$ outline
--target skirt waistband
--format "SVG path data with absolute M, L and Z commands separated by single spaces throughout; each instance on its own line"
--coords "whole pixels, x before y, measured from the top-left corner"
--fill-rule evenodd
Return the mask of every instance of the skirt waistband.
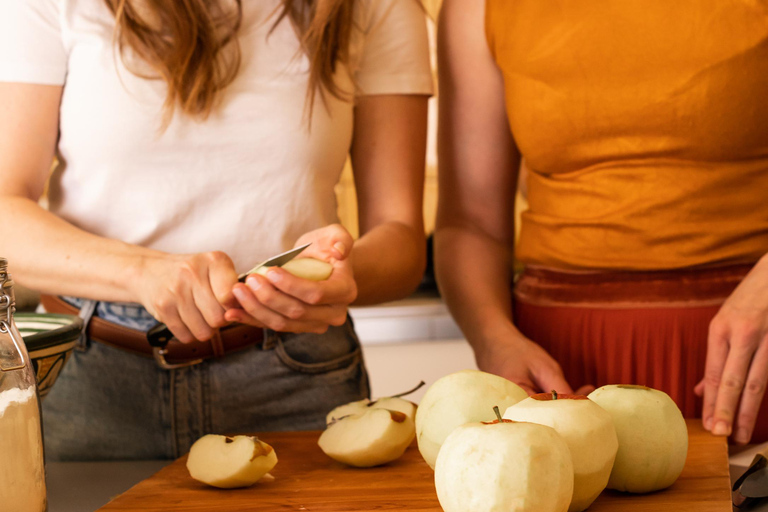
M 557 306 L 621 308 L 644 307 L 696 307 L 721 304 L 733 291 L 755 264 L 743 264 L 710 268 L 631 272 L 572 272 L 534 266 L 526 267 L 515 283 L 514 292 L 515 300 L 542 306 Z

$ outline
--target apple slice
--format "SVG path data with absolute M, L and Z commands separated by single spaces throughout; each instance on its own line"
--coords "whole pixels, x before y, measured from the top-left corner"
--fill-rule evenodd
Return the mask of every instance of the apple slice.
M 210 434 L 198 439 L 191 447 L 187 462 L 187 468 L 192 478 L 206 484 L 220 488 L 230 488 L 247 487 L 252 485 L 267 475 L 275 466 L 278 460 L 274 448 L 255 437 L 240 435 L 232 437 L 227 436 Z
M 369 467 L 381 465 L 397 459 L 402 455 L 414 439 L 415 431 L 413 419 L 401 412 L 377 408 L 367 408 L 366 412 L 344 416 L 329 425 L 319 438 L 318 444 L 322 451 L 334 460 L 356 467 Z
M 527 397 L 527 393 L 519 386 L 499 376 L 475 370 L 464 370 L 445 376 L 438 380 L 427 390 L 418 407 L 415 420 L 418 444 L 420 452 L 430 467 L 434 468 L 438 454 L 443 442 L 454 429 L 466 423 L 493 420 L 493 406 L 499 406 L 503 410 Z
M 618 446 L 617 434 L 610 414 L 585 396 L 575 395 L 561 395 L 554 392 L 534 395 L 508 408 L 503 418 L 518 421 L 527 421 L 552 427 L 565 441 L 570 449 L 574 472 L 573 497 L 568 512 L 579 512 L 587 509 L 605 488 L 611 473 Z
M 347 416 L 354 414 L 361 414 L 370 409 L 385 409 L 400 412 L 407 415 L 413 420 L 416 412 L 416 406 L 413 402 L 397 397 L 386 397 L 373 401 L 366 399 L 360 400 L 336 407 L 326 416 L 326 424 L 329 425 L 335 421 Z
M 329 278 L 333 270 L 332 264 L 313 258 L 296 258 L 279 267 L 297 277 L 313 281 L 322 281 Z M 255 273 L 265 276 L 271 267 L 260 267 Z
M 374 401 L 367 399 L 348 403 L 334 408 L 326 417 L 326 424 L 329 425 L 340 418 L 353 414 L 360 414 L 364 412 L 369 408 L 379 408 L 402 412 L 415 421 L 415 415 L 417 406 L 412 402 L 401 398 L 413 393 L 425 385 L 424 381 L 421 381 L 416 387 L 408 391 L 393 396 L 380 398 Z
M 684 468 L 688 449 L 688 430 L 681 412 L 673 400 L 664 392 L 643 386 L 627 385 L 607 385 L 594 391 L 588 396 L 608 412 L 613 418 L 619 441 L 618 453 L 608 484 L 608 488 L 626 492 L 645 493 L 667 488 L 675 482 Z
M 569 449 L 565 441 L 552 428 L 537 424 L 502 420 L 489 423 L 469 423 L 455 429 L 444 442 L 438 455 L 435 470 L 435 482 L 438 499 L 444 512 L 565 512 L 570 505 L 573 488 L 573 469 Z

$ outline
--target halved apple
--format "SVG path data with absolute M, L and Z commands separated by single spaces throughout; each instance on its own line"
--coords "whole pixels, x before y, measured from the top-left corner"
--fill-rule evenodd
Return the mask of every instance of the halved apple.
M 255 437 L 240 435 L 232 437 L 227 436 L 210 434 L 198 439 L 191 447 L 187 462 L 187 468 L 192 478 L 206 484 L 220 488 L 230 488 L 247 487 L 252 485 L 267 475 L 275 466 L 278 460 L 274 448 Z
M 297 277 L 313 281 L 322 281 L 329 278 L 333 270 L 332 264 L 313 258 L 296 258 L 279 267 Z M 255 273 L 265 276 L 271 267 L 260 267 Z
M 318 444 L 322 451 L 334 460 L 356 467 L 370 467 L 385 464 L 401 457 L 415 437 L 414 421 L 407 415 L 401 412 L 377 408 L 368 408 L 362 413 L 347 415 L 331 423 L 319 438 Z

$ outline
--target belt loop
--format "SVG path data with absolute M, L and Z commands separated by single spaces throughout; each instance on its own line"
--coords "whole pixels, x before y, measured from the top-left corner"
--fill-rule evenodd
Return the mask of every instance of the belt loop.
M 87 350 L 89 342 L 88 331 L 88 327 L 91 320 L 95 313 L 98 301 L 92 300 L 84 300 L 83 304 L 79 311 L 78 316 L 83 322 L 83 328 L 80 334 L 76 350 L 83 352 Z
M 270 329 L 263 328 L 263 335 L 262 350 L 266 351 L 274 348 L 276 344 L 276 339 L 278 334 Z
M 210 341 L 214 357 L 219 359 L 225 355 L 225 351 L 221 335 L 220 329 L 214 329 L 212 337 Z

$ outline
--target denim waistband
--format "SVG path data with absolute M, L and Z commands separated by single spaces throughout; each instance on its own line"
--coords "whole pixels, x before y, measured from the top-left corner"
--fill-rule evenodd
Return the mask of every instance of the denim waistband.
M 104 320 L 126 327 L 142 331 L 147 331 L 159 322 L 140 304 L 136 303 L 116 302 L 98 301 L 96 304 L 94 315 Z M 89 300 L 76 297 L 64 296 L 60 298 L 73 306 L 82 309 Z

